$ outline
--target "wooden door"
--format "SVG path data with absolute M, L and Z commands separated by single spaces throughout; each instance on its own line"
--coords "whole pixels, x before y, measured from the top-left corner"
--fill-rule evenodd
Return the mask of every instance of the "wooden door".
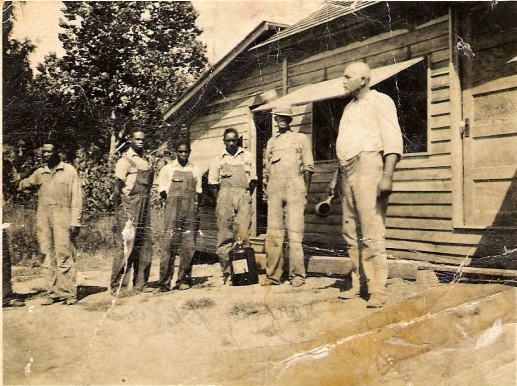
M 517 227 L 517 188 L 516 184 L 517 170 L 517 64 L 508 62 L 517 55 L 517 19 L 516 4 L 512 2 L 504 3 L 499 2 L 493 9 L 486 4 L 469 9 L 466 15 L 464 27 L 458 40 L 462 63 L 463 114 L 466 125 L 463 135 L 464 173 L 465 225 L 478 228 L 493 227 Z

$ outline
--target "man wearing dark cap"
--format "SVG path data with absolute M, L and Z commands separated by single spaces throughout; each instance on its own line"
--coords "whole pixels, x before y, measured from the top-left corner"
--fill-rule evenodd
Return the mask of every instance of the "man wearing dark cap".
M 274 119 L 278 126 L 278 130 L 268 142 L 266 150 L 266 170 L 268 213 L 268 228 L 266 238 L 266 251 L 267 257 L 266 278 L 264 285 L 279 285 L 283 271 L 282 264 L 282 252 L 284 236 L 286 230 L 289 242 L 289 277 L 292 287 L 298 287 L 304 285 L 306 276 L 302 244 L 304 229 L 304 210 L 314 168 L 311 144 L 306 135 L 292 131 L 290 127 L 293 117 L 292 108 L 288 107 L 278 108 L 273 111 Z
M 41 304 L 48 305 L 62 301 L 68 305 L 76 303 L 77 294 L 76 281 L 75 252 L 74 242 L 80 231 L 80 219 L 82 208 L 82 192 L 80 179 L 74 167 L 61 161 L 57 142 L 46 140 L 41 148 L 43 164 L 27 172 L 21 174 L 18 189 L 23 191 L 34 190 L 38 192 L 38 206 L 36 216 L 37 237 L 41 253 L 45 256 L 42 267 L 47 286 L 48 296 Z

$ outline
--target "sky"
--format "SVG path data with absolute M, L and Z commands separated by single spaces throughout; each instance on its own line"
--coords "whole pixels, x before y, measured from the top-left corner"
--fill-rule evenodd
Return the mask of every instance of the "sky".
M 193 0 L 192 2 L 199 15 L 197 25 L 204 31 L 200 38 L 207 46 L 207 55 L 211 64 L 219 60 L 263 20 L 286 24 L 292 24 L 315 11 L 324 4 L 324 0 L 265 0 L 261 1 L 245 0 Z M 61 9 L 63 5 L 61 1 L 46 1 L 30 0 L 23 3 L 18 2 L 15 11 L 16 19 L 13 26 L 12 37 L 21 40 L 28 38 L 37 47 L 31 56 L 31 60 L 33 68 L 39 62 L 50 52 L 56 52 L 58 56 L 64 53 L 58 39 L 59 25 L 59 18 L 62 17 Z

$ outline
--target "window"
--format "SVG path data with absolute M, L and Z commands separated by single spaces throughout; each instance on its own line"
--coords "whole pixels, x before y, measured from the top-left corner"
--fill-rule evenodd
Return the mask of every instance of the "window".
M 404 153 L 412 153 L 427 152 L 427 131 L 427 72 L 425 61 L 422 61 L 371 88 L 388 95 L 394 100 L 397 110 L 399 121 L 403 136 Z
M 313 103 L 313 152 L 315 160 L 332 160 L 337 158 L 336 153 L 336 141 L 338 133 L 340 120 L 345 106 L 350 100 L 350 98 L 337 98 Z
M 403 135 L 404 153 L 427 152 L 427 72 L 425 61 L 421 61 L 376 85 L 371 88 L 388 95 L 394 100 L 397 110 L 399 121 Z M 343 110 L 351 98 L 336 98 L 313 103 L 313 147 L 314 157 L 316 161 L 337 159 L 335 145 L 338 133 L 339 124 Z

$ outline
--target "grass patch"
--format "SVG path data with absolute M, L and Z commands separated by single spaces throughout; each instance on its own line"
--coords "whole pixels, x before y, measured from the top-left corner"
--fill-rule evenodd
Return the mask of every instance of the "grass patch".
M 206 309 L 215 307 L 215 303 L 212 299 L 208 298 L 202 298 L 200 299 L 195 299 L 189 300 L 184 303 L 182 307 L 182 309 L 187 310 Z
M 267 310 L 266 306 L 262 303 L 254 302 L 240 302 L 233 305 L 232 309 L 230 311 L 230 315 L 237 317 L 246 317 L 254 315 L 259 315 L 266 314 Z

